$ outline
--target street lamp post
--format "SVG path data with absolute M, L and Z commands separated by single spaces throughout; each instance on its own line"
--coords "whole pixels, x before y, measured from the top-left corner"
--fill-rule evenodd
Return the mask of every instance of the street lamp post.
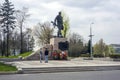
M 93 59 L 93 58 L 92 51 L 93 53 L 92 48 L 92 36 L 93 38 L 92 29 L 92 24 L 94 24 L 93 21 L 90 25 L 90 36 L 89 34 L 90 40 L 90 58 Z

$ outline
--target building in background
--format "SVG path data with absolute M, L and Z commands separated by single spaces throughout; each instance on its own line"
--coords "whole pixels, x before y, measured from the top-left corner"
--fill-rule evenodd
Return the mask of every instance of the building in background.
M 120 44 L 111 44 L 111 46 L 115 49 L 115 53 L 120 53 Z

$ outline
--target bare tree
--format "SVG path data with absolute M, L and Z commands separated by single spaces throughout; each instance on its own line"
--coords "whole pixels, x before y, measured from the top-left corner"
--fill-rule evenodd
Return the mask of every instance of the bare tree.
M 26 20 L 30 15 L 28 13 L 28 8 L 23 7 L 22 10 L 17 10 L 16 13 L 17 22 L 20 29 L 21 39 L 20 43 L 21 41 L 21 48 L 20 52 L 23 53 L 23 26 Z
M 85 49 L 84 41 L 82 36 L 76 33 L 72 33 L 70 36 L 69 41 L 69 56 L 73 56 L 76 57 L 80 56 L 81 53 L 86 52 L 84 51 Z
M 42 24 L 39 23 L 37 26 L 34 27 L 33 31 L 33 35 L 37 38 L 37 42 L 41 45 L 48 44 L 50 43 L 50 38 L 52 37 L 53 33 L 53 31 L 54 29 L 50 27 L 50 23 L 48 22 L 46 22 Z
M 34 39 L 32 33 L 32 29 L 31 28 L 27 28 L 26 31 L 25 30 L 23 37 L 24 35 L 24 39 L 26 43 L 25 42 L 26 46 L 27 51 L 29 51 L 33 50 L 34 44 Z

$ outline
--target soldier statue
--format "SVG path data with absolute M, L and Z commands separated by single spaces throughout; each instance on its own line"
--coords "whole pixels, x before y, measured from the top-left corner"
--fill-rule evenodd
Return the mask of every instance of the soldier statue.
M 63 25 L 63 17 L 61 16 L 61 12 L 59 12 L 59 13 L 55 18 L 54 22 L 52 22 L 55 27 L 56 25 L 58 29 L 57 36 L 58 37 L 62 37 L 61 30 L 63 30 L 64 26 Z

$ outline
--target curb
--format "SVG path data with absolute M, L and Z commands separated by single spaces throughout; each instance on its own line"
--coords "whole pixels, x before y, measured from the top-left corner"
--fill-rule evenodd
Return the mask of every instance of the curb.
M 0 75 L 6 75 L 17 74 L 19 72 L 17 71 L 10 71 L 8 72 L 0 72 Z
M 0 75 L 6 75 L 19 74 L 23 74 L 23 70 L 20 70 L 16 71 L 5 71 L 7 72 L 3 71 L 3 73 L 1 70 Z

